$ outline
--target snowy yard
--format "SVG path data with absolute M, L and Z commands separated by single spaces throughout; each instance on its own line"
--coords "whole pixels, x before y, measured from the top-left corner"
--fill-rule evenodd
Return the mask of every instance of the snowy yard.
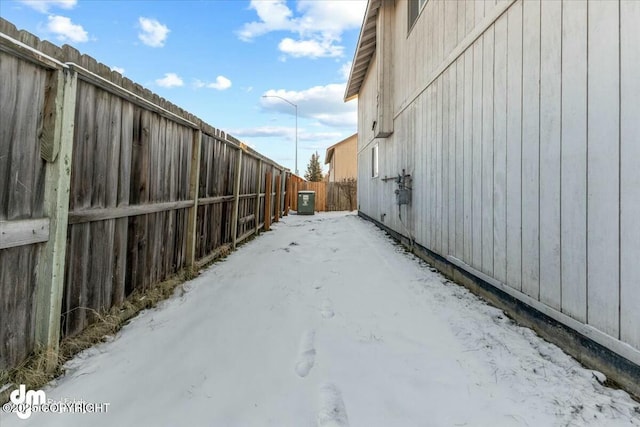
M 289 215 L 273 226 L 274 231 L 263 234 L 179 289 L 171 299 L 137 317 L 113 339 L 79 355 L 68 364 L 67 375 L 45 389 L 47 397 L 56 401 L 67 399 L 110 403 L 107 414 L 33 414 L 26 422 L 13 415 L 0 414 L 0 426 L 339 426 L 363 427 L 386 426 L 640 426 L 640 405 L 623 392 L 601 386 L 593 373 L 527 329 L 516 326 L 501 311 L 487 305 L 460 286 L 454 285 L 404 250 L 373 225 L 352 214 L 330 213 L 309 216 Z

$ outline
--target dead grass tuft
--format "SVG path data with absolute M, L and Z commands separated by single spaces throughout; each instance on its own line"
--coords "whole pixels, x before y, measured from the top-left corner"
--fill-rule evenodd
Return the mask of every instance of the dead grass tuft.
M 24 384 L 27 389 L 36 390 L 41 388 L 50 381 L 64 373 L 63 365 L 74 356 L 98 343 L 103 342 L 115 334 L 132 318 L 137 315 L 140 311 L 154 307 L 160 302 L 169 298 L 177 287 L 196 276 L 185 269 L 182 273 L 172 278 L 143 291 L 135 291 L 118 307 L 114 307 L 108 312 L 100 313 L 94 310 L 85 308 L 92 312 L 93 322 L 80 333 L 71 337 L 66 337 L 61 340 L 57 358 L 50 352 L 38 351 L 34 353 L 18 366 L 8 371 L 0 371 L 0 389 L 6 389 L 0 393 L 0 404 L 8 402 L 10 392 L 16 389 L 20 384 Z

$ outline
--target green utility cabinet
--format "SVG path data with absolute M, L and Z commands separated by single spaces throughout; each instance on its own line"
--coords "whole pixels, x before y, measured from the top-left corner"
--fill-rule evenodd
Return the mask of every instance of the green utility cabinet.
M 298 196 L 297 211 L 298 215 L 314 215 L 315 211 L 315 191 L 299 191 Z

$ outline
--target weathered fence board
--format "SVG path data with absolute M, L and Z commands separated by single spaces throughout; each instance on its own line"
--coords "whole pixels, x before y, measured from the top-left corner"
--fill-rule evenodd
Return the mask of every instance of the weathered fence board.
M 48 241 L 49 235 L 49 218 L 41 218 L 39 219 L 12 221 L 0 221 L 0 249 L 26 245 Z
M 39 248 L 37 244 L 0 250 L 0 326 L 0 369 L 17 365 L 30 353 L 34 346 L 35 314 L 35 297 L 36 265 Z
M 40 156 L 39 130 L 42 125 L 48 70 L 0 50 L 0 164 L 0 326 L 0 369 L 17 364 L 35 347 L 35 323 L 36 267 L 42 244 L 36 244 L 49 239 L 49 220 L 43 218 L 45 163 Z

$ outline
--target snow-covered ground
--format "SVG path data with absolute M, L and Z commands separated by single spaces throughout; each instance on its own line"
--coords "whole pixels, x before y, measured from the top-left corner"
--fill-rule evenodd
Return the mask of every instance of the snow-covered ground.
M 109 342 L 82 353 L 68 364 L 67 374 L 44 390 L 50 400 L 79 399 L 94 403 L 109 402 L 107 414 L 33 414 L 26 422 L 13 415 L 0 415 L 1 427 L 18 426 L 365 426 L 640 426 L 640 406 L 624 392 L 600 386 L 593 371 L 587 370 L 557 348 L 509 320 L 501 311 L 489 306 L 464 289 L 452 283 L 406 252 L 377 228 L 352 214 L 330 213 L 311 216 L 290 215 L 263 234 L 179 289 L 173 298 L 137 317 Z

